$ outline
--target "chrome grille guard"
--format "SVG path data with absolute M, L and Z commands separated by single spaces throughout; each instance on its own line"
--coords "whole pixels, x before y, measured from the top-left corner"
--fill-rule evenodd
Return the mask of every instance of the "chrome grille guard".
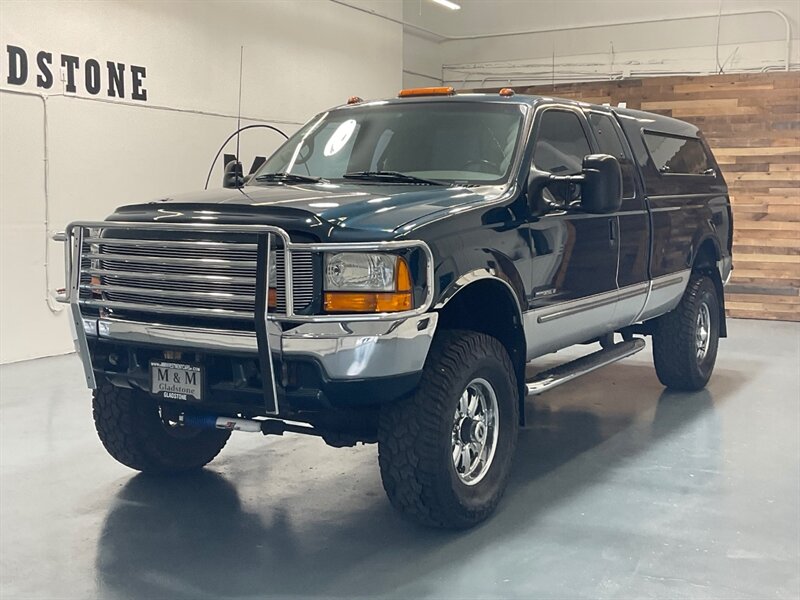
M 55 240 L 65 242 L 66 291 L 58 300 L 69 304 L 76 337 L 76 346 L 82 360 L 87 384 L 92 388 L 97 387 L 90 357 L 82 307 L 102 309 L 125 310 L 164 315 L 228 319 L 254 319 L 263 374 L 269 373 L 272 381 L 271 390 L 264 389 L 268 412 L 277 412 L 277 395 L 272 360 L 267 359 L 280 348 L 271 348 L 270 338 L 276 330 L 280 336 L 279 322 L 322 323 L 360 321 L 398 321 L 423 314 L 429 310 L 433 302 L 434 288 L 433 284 L 434 268 L 433 256 L 429 246 L 420 240 L 341 243 L 293 243 L 288 233 L 280 227 L 265 225 L 239 225 L 196 223 L 186 224 L 108 221 L 81 221 L 70 223 L 63 234 L 56 234 Z M 155 259 L 141 253 L 135 260 L 129 255 L 124 255 L 123 260 L 141 263 L 167 264 L 179 268 L 184 265 L 212 264 L 216 267 L 253 267 L 252 261 L 242 260 L 241 251 L 256 248 L 262 255 L 264 265 L 269 265 L 269 254 L 274 242 L 284 250 L 278 268 L 284 271 L 284 297 L 278 300 L 285 308 L 285 312 L 275 313 L 268 311 L 267 295 L 268 279 L 266 272 L 257 276 L 255 311 L 251 313 L 229 308 L 201 308 L 169 305 L 169 300 L 176 298 L 213 298 L 214 292 L 176 291 L 152 288 L 144 290 L 101 283 L 87 285 L 83 279 L 94 274 L 102 277 L 104 269 L 92 265 L 84 266 L 86 260 L 114 262 L 114 254 L 93 252 L 91 244 L 155 246 L 158 240 L 129 238 L 103 238 L 102 230 L 164 232 L 194 234 L 253 236 L 258 244 L 204 240 L 164 240 L 163 244 L 198 249 L 215 244 L 227 252 L 233 252 L 236 258 L 229 261 L 200 259 L 193 257 L 162 257 Z M 361 314 L 296 314 L 293 281 L 293 253 L 318 253 L 342 251 L 389 251 L 418 248 L 424 255 L 426 263 L 425 297 L 420 307 L 400 312 Z M 165 299 L 165 304 L 123 302 L 107 299 L 108 292 L 131 293 Z M 136 272 L 136 278 L 176 281 L 203 280 L 204 275 L 180 273 L 157 274 Z M 101 298 L 83 297 L 80 292 L 88 290 L 101 292 Z M 241 277 L 236 275 L 222 280 L 241 284 Z M 236 294 L 224 294 L 228 297 L 244 298 Z M 89 251 L 84 251 L 88 243 Z

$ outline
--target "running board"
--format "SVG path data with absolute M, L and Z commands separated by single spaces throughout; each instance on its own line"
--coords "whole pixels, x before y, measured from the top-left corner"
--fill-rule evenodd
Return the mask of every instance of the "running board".
M 535 378 L 526 383 L 527 395 L 531 396 L 540 394 L 592 371 L 630 356 L 644 349 L 645 345 L 644 339 L 637 338 L 622 342 L 556 367 L 538 374 Z

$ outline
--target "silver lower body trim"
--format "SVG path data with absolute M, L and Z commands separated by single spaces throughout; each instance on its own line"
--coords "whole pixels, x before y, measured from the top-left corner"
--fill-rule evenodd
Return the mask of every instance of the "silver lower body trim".
M 604 335 L 630 323 L 631 318 L 636 315 L 644 304 L 649 283 L 640 283 L 603 293 L 526 312 L 524 318 L 528 361 L 539 356 Z
M 438 313 L 431 313 L 396 321 L 307 323 L 285 331 L 276 323 L 269 322 L 270 348 L 284 358 L 307 357 L 318 362 L 329 379 L 338 380 L 364 379 L 408 374 L 422 370 L 436 329 Z M 107 319 L 101 319 L 96 322 L 98 338 L 124 342 L 156 345 L 168 348 L 180 348 L 259 355 L 259 347 L 255 333 Z M 84 318 L 83 329 L 88 333 L 93 324 Z M 81 353 L 85 366 L 90 361 Z
M 613 332 L 623 327 L 661 315 L 675 308 L 683 295 L 692 271 L 686 270 L 656 278 L 651 281 L 635 284 L 600 294 L 529 311 L 523 314 L 528 361 L 545 354 Z
M 685 291 L 691 276 L 691 269 L 681 271 L 653 279 L 651 289 L 644 307 L 636 322 L 647 320 L 664 314 L 674 309 L 680 301 Z

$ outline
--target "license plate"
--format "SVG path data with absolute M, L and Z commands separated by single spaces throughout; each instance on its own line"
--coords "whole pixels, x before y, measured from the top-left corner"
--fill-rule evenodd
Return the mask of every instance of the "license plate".
M 178 363 L 152 361 L 150 367 L 151 393 L 160 397 L 172 400 L 197 401 L 202 400 L 203 372 L 200 366 Z

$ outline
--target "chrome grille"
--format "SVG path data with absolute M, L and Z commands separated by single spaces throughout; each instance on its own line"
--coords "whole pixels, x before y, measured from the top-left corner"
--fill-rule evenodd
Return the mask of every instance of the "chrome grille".
M 132 239 L 128 237 L 115 237 L 113 230 L 107 230 L 99 237 L 84 238 L 81 265 L 81 300 L 84 305 L 103 307 L 112 311 L 158 312 L 177 315 L 250 319 L 254 318 L 258 246 L 252 235 L 241 241 L 213 239 L 205 235 L 203 239 Z M 293 304 L 295 312 L 306 309 L 313 301 L 313 256 L 311 252 L 294 251 L 292 255 L 293 271 Z M 276 279 L 277 305 L 273 313 L 286 314 L 285 256 L 283 247 L 275 247 L 277 268 Z M 128 236 L 136 232 L 129 230 L 124 233 Z
M 293 305 L 296 311 L 309 306 L 313 299 L 313 255 L 309 252 L 292 251 L 292 260 Z M 285 314 L 286 310 L 285 277 L 285 254 L 280 248 L 276 255 L 276 267 L 278 284 L 276 290 L 276 313 Z

